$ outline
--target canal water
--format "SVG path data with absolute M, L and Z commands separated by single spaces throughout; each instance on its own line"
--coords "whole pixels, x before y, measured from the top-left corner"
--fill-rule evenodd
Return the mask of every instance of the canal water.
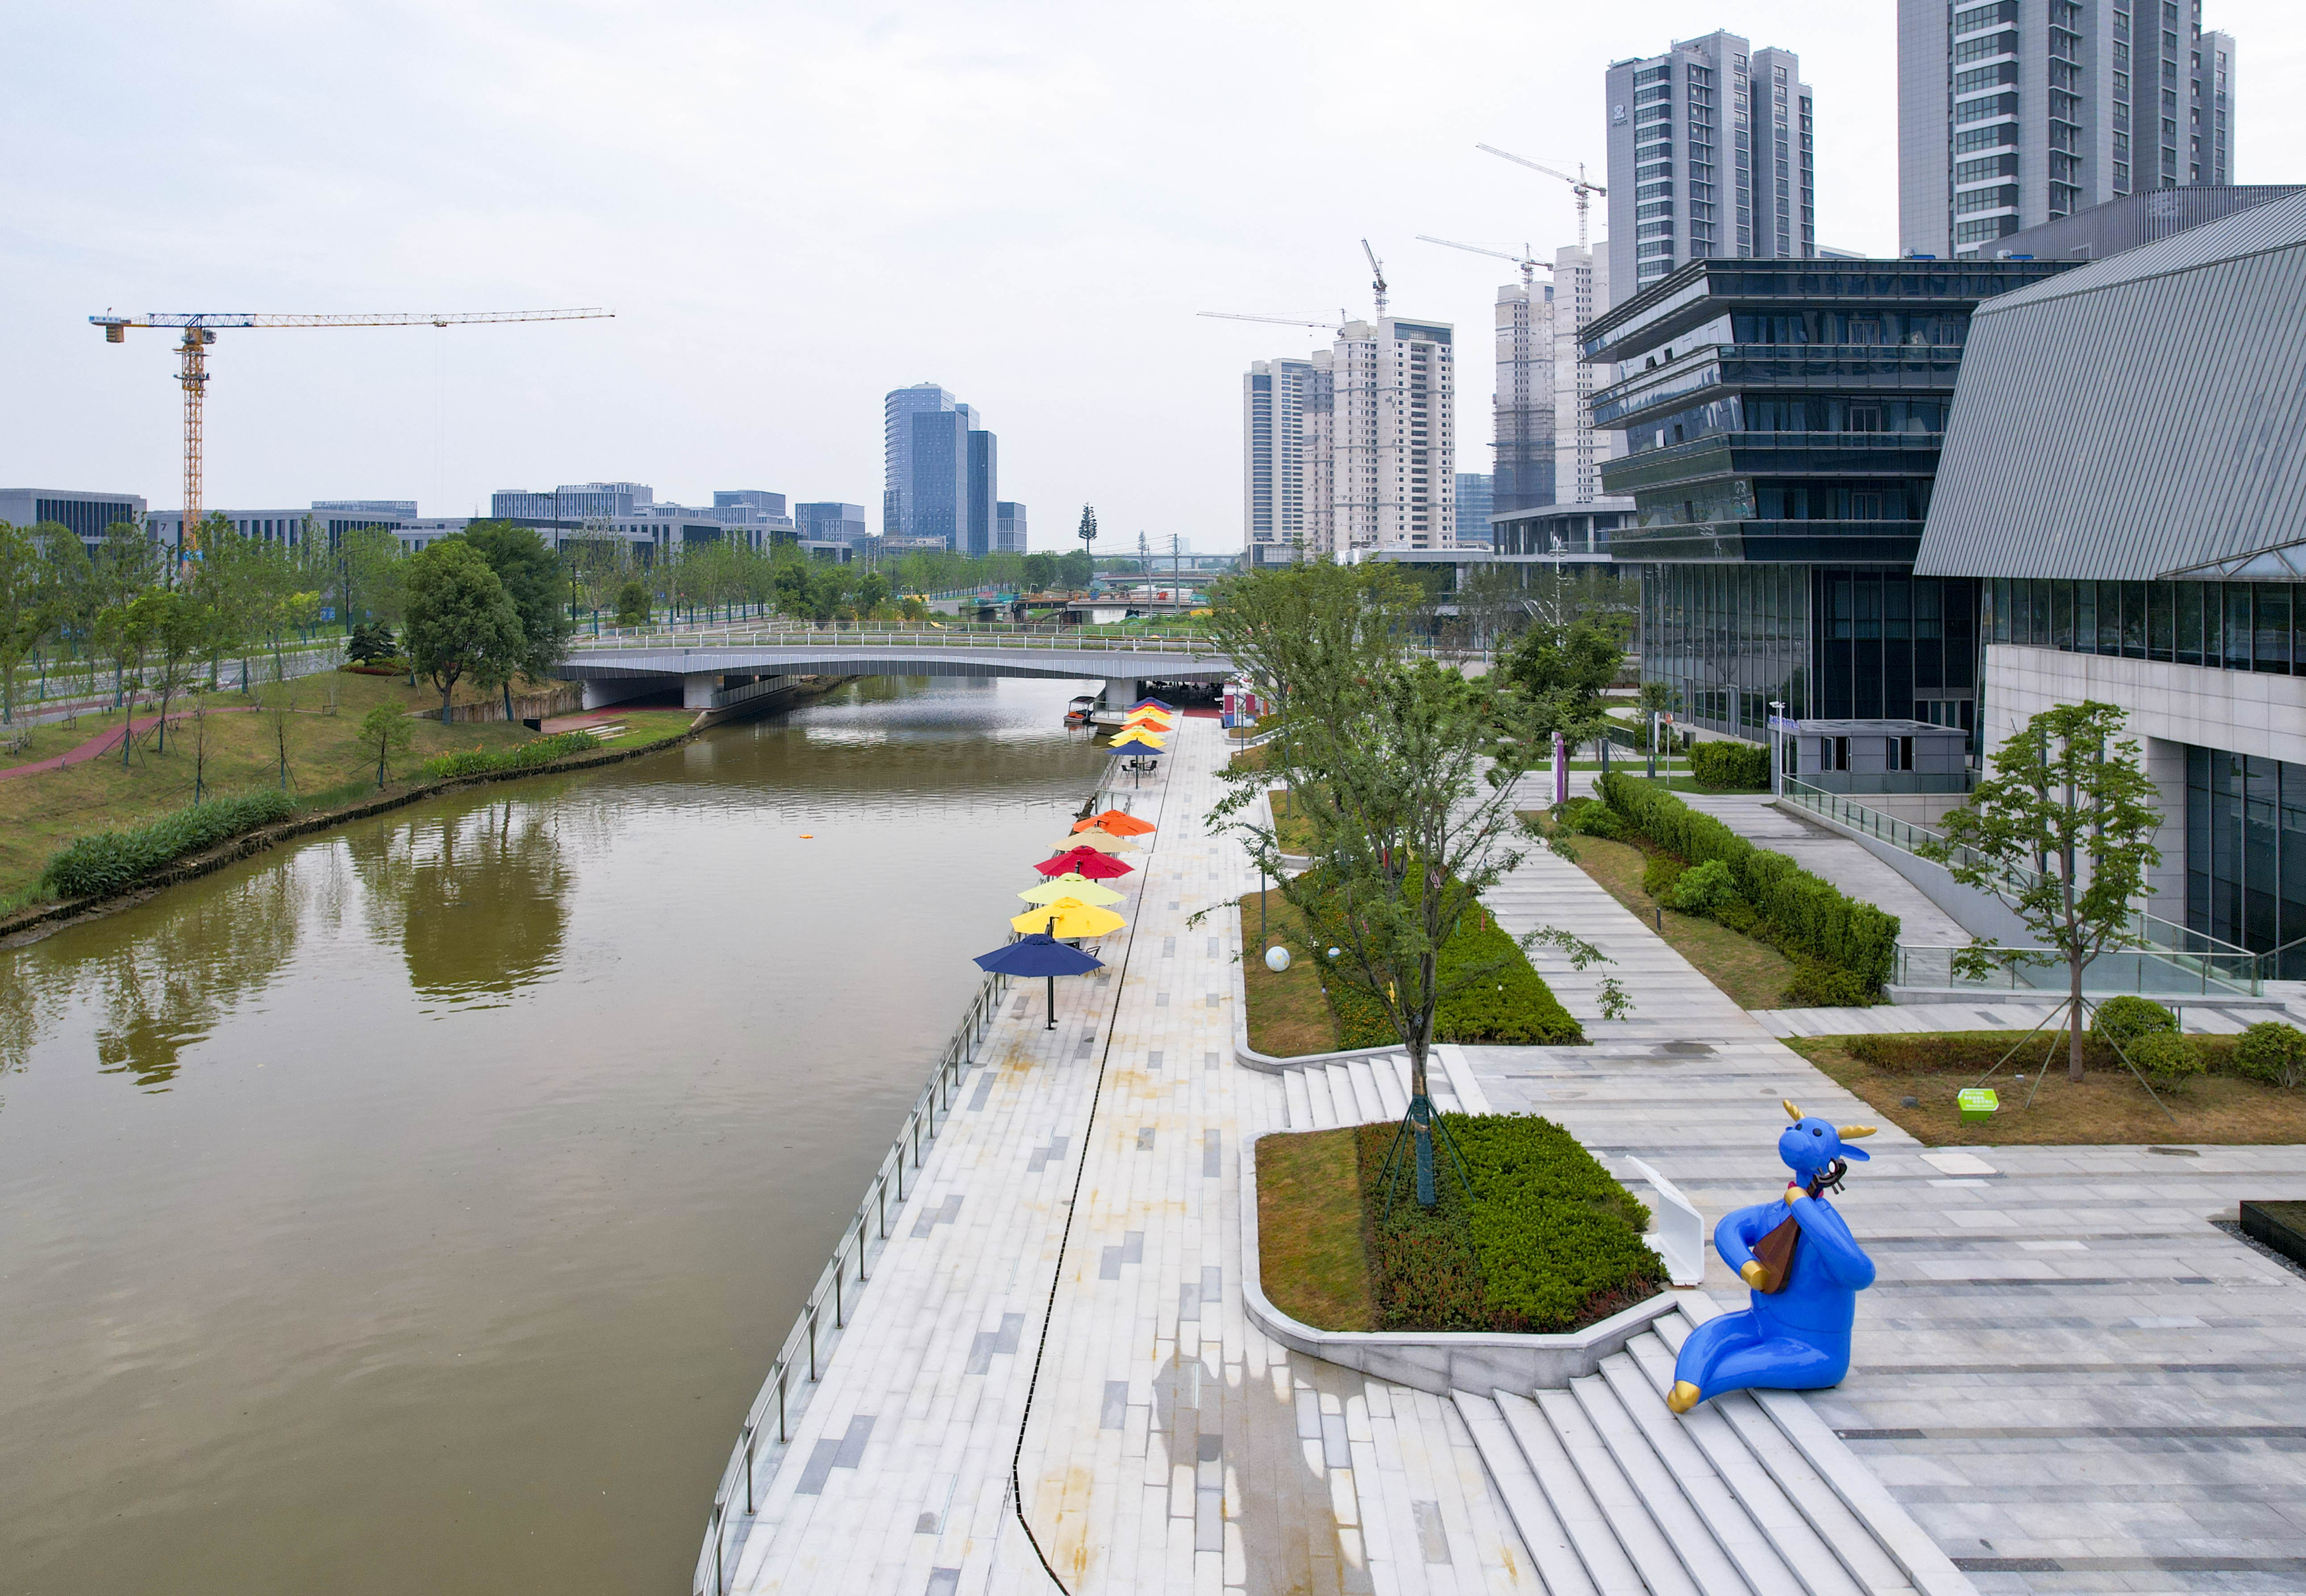
M 598 772 L 468 792 L 306 840 L 0 958 L 0 1592 L 170 1592 L 175 1595 L 684 1592 L 715 1481 L 748 1400 L 978 979 L 968 956 L 1004 941 L 1006 917 L 1106 760 L 1059 721 L 1073 684 L 865 680 L 813 706 Z

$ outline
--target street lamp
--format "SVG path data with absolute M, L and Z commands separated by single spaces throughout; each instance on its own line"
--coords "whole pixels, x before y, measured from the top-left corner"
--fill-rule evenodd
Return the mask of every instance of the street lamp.
M 1783 763 L 1780 740 L 1784 731 L 1783 723 L 1786 701 L 1770 700 L 1769 704 L 1771 733 L 1771 789 L 1774 795 L 1781 796 Z

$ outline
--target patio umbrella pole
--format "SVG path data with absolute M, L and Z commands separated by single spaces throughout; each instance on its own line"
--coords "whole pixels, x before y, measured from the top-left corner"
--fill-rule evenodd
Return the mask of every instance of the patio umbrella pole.
M 1054 1011 L 1054 975 L 1046 978 L 1046 1021 L 1045 1028 L 1055 1029 Z

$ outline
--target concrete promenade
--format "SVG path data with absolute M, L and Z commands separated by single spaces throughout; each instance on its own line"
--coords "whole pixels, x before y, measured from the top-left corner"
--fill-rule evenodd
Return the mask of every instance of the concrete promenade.
M 888 1592 L 914 1596 L 1053 1589 L 1043 1558 L 1071 1592 L 1427 1592 L 1541 1591 L 1461 1421 L 1442 1398 L 1376 1382 L 1277 1347 L 1244 1321 L 1239 1287 L 1240 1139 L 1285 1123 L 1282 1082 L 1231 1062 L 1234 920 L 1212 909 L 1247 891 L 1242 849 L 1203 828 L 1226 751 L 1212 722 L 1182 721 L 1165 774 L 1133 800 L 1160 828 L 1123 885 L 1131 931 L 1103 948 L 1112 977 L 1059 983 L 1058 1029 L 1044 1031 L 1038 984 L 1019 988 L 875 1268 L 735 1560 L 732 1590 Z M 1007 1496 L 1021 1429 L 1027 1537 Z
M 1240 849 L 1203 827 L 1225 750 L 1214 725 L 1184 721 L 1165 774 L 1133 800 L 1161 828 L 1124 884 L 1131 932 L 1108 941 L 1106 977 L 1059 984 L 1058 1029 L 1042 1029 L 1040 991 L 1020 987 L 901 1214 L 733 1561 L 732 1590 L 970 1596 L 978 1592 L 1415 1592 L 1544 1590 L 1454 1404 L 1281 1350 L 1244 1320 L 1239 1291 L 1240 1139 L 1286 1123 L 1282 1081 L 1231 1062 L 1235 926 L 1220 907 L 1248 886 Z M 2242 1196 L 2306 1198 L 2306 1148 L 1928 1148 L 1885 1126 L 1839 1201 L 1882 1271 L 1860 1301 L 1857 1364 L 1844 1387 L 1807 1399 L 1980 1591 L 2306 1591 L 2306 1280 L 2213 1225 Z M 1625 1021 L 1599 1020 L 1594 986 L 1549 953 L 1538 962 L 1593 1038 L 1586 1048 L 1464 1048 L 1491 1105 L 1559 1119 L 1622 1173 L 1644 1157 L 1713 1218 L 1776 1192 L 1781 1097 L 1844 1122 L 1873 1116 L 1712 986 L 1574 865 L 1533 853 L 1490 900 L 1507 928 L 1559 923 L 1601 944 L 1639 1006 Z M 1726 1307 L 1744 1297 L 1712 1259 L 1705 1288 Z

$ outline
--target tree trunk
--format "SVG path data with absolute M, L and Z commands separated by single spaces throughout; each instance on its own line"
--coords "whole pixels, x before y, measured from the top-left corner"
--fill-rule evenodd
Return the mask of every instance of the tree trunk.
M 2070 1033 L 2069 1073 L 2071 1081 L 2080 1082 L 2084 1077 L 2082 983 L 2083 979 L 2083 961 L 2079 956 L 2070 959 Z

